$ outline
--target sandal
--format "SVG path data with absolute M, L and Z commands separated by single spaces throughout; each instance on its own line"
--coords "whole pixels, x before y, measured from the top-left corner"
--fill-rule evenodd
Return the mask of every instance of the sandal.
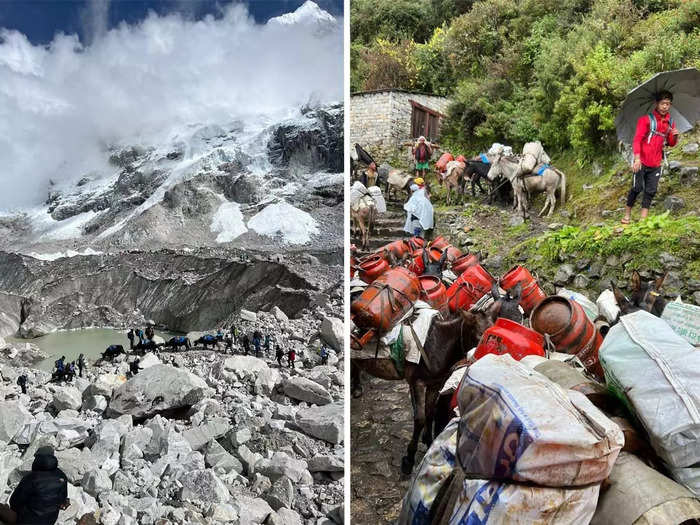
M 631 224 L 630 223 L 630 219 L 624 217 L 621 219 L 621 223 L 625 225 Z

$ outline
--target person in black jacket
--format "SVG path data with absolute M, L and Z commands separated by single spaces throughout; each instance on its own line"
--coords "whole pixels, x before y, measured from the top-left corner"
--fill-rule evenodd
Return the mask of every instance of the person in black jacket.
M 58 467 L 58 461 L 54 454 L 53 448 L 49 446 L 39 448 L 36 452 L 31 472 L 22 479 L 10 498 L 9 505 L 0 504 L 0 521 L 9 524 L 34 525 L 52 525 L 57 521 L 60 509 L 66 509 L 70 503 L 67 492 L 67 477 Z

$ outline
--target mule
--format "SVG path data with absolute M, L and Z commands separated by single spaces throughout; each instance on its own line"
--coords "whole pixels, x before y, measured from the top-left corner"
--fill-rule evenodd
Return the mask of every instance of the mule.
M 351 217 L 355 232 L 354 235 L 360 234 L 360 244 L 362 249 L 367 250 L 369 243 L 369 234 L 377 215 L 377 211 L 374 199 L 370 195 L 365 195 L 354 204 L 351 208 Z
M 488 198 L 488 203 L 492 205 L 495 197 L 506 205 L 512 201 L 510 189 L 510 184 L 505 184 L 508 182 L 506 178 L 499 177 L 492 181 L 488 179 L 488 174 L 491 164 L 478 159 L 469 159 L 464 172 L 463 181 L 464 188 L 462 192 L 466 194 L 466 184 L 468 180 L 471 184 L 471 189 L 472 197 L 476 199 L 476 189 L 477 185 L 482 194 L 487 193 L 480 184 L 482 179 L 489 185 Z
M 103 360 L 111 359 L 121 354 L 127 354 L 122 345 L 111 345 L 106 348 L 106 350 L 100 355 Z
M 406 454 L 402 459 L 402 472 L 408 476 L 413 469 L 418 443 L 422 432 L 423 442 L 428 446 L 437 432 L 434 431 L 435 411 L 440 390 L 456 364 L 464 359 L 468 351 L 477 345 L 484 331 L 494 323 L 497 317 L 512 315 L 513 307 L 517 308 L 520 297 L 501 296 L 495 287 L 497 297 L 494 302 L 484 310 L 471 312 L 460 311 L 445 320 L 434 318 L 424 346 L 426 353 L 429 357 L 429 364 L 423 358 L 418 365 L 406 362 L 403 375 L 398 372 L 393 361 L 385 358 L 371 359 L 351 359 L 351 388 L 353 397 L 357 398 L 362 395 L 360 372 L 364 371 L 372 376 L 387 380 L 405 380 L 409 383 L 414 423 L 412 438 L 408 445 Z
M 429 250 L 425 249 L 422 252 L 422 260 L 424 267 L 424 271 L 422 275 L 438 277 L 442 281 L 442 271 L 445 265 L 448 254 L 447 250 L 444 250 L 439 260 L 435 262 L 429 255 Z
M 193 345 L 200 345 L 204 346 L 205 351 L 211 344 L 212 349 L 219 348 L 219 341 L 214 335 L 206 335 L 202 336 L 195 341 Z
M 656 279 L 642 283 L 642 279 L 639 273 L 635 270 L 632 274 L 630 281 L 631 298 L 627 298 L 614 282 L 612 284 L 613 293 L 620 309 L 620 315 L 625 315 L 639 310 L 643 310 L 660 317 L 667 303 L 661 291 L 664 281 L 668 273 Z
M 414 180 L 414 177 L 398 169 L 390 169 L 387 175 L 385 190 L 386 199 L 387 201 L 392 199 L 392 191 L 396 197 L 394 200 L 400 200 L 399 196 L 401 192 L 405 192 L 409 198 L 410 196 L 410 187 Z
M 185 349 L 191 349 L 191 344 L 190 340 L 186 337 L 182 336 L 176 336 L 167 341 L 164 345 L 165 347 L 169 347 L 179 351 L 181 345 Z
M 446 166 L 446 170 L 444 175 L 438 175 L 440 182 L 445 184 L 446 191 L 447 195 L 446 200 L 447 205 L 451 205 L 451 196 L 453 191 L 458 195 L 463 194 L 462 187 L 462 181 L 466 167 L 465 163 L 457 161 L 449 161 Z
M 423 358 L 418 365 L 406 361 L 402 374 L 397 370 L 393 360 L 389 358 L 351 359 L 352 389 L 353 397 L 360 397 L 362 393 L 360 378 L 360 370 L 378 378 L 388 380 L 406 380 L 409 386 L 413 415 L 413 433 L 405 455 L 402 459 L 402 471 L 404 475 L 409 475 L 413 469 L 418 443 L 422 433 L 424 444 L 429 445 L 433 438 L 432 430 L 434 415 L 434 408 L 438 398 L 440 389 L 447 378 L 453 365 L 465 357 L 467 352 L 477 344 L 483 333 L 492 323 L 490 316 L 485 312 L 474 313 L 461 311 L 445 320 L 434 318 L 424 344 L 425 351 L 429 358 L 429 364 Z
M 527 218 L 528 201 L 527 196 L 537 193 L 546 192 L 545 204 L 538 216 L 542 216 L 547 208 L 549 208 L 547 216 L 551 216 L 556 205 L 555 191 L 560 188 L 561 203 L 565 203 L 566 197 L 566 178 L 564 173 L 557 169 L 550 166 L 544 169 L 541 175 L 520 173 L 520 159 L 514 156 L 510 157 L 498 154 L 494 159 L 487 176 L 490 181 L 494 181 L 499 177 L 505 177 L 510 181 L 514 192 L 516 209 L 522 213 L 523 219 Z

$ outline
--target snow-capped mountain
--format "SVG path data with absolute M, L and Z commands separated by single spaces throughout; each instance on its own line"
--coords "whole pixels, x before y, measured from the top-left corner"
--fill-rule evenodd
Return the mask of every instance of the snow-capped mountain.
M 107 169 L 90 171 L 77 180 L 57 182 L 50 186 L 46 201 L 39 206 L 0 217 L 0 236 L 14 248 L 18 244 L 39 253 L 59 248 L 154 248 L 166 246 L 201 246 L 231 243 L 235 246 L 275 249 L 311 243 L 329 246 L 342 245 L 343 107 L 338 104 L 296 114 L 275 123 L 265 116 L 245 122 L 233 122 L 226 125 L 194 125 L 172 131 L 168 141 L 157 144 L 123 144 L 105 149 Z
M 273 18 L 268 21 L 268 25 L 292 26 L 290 25 L 303 26 L 318 34 L 323 34 L 334 30 L 340 24 L 332 15 L 321 9 L 314 1 L 308 0 L 295 11 Z
M 51 46 L 35 46 L 17 31 L 0 30 L 0 151 L 4 192 L 0 196 L 0 250 L 22 251 L 48 259 L 61 255 L 135 248 L 226 246 L 273 250 L 303 248 L 334 249 L 342 245 L 343 108 L 331 102 L 342 97 L 342 26 L 334 17 L 309 0 L 294 12 L 270 20 L 265 24 L 255 24 L 240 4 L 224 6 L 222 17 L 193 21 L 175 15 L 159 16 L 152 12 L 142 23 L 116 27 L 85 48 L 75 35 L 57 35 Z

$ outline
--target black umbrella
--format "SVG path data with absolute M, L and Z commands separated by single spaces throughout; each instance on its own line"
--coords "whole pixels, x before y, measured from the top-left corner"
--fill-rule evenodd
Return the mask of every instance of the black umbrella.
M 673 93 L 673 102 L 670 113 L 679 132 L 684 132 L 692 129 L 696 121 L 700 120 L 700 71 L 694 68 L 682 69 L 658 73 L 629 92 L 623 103 L 621 111 L 615 121 L 618 139 L 625 144 L 631 144 L 634 138 L 637 122 L 640 117 L 649 113 L 654 109 L 656 102 L 655 97 L 658 92 L 665 90 Z
M 373 158 L 356 142 L 355 147 L 357 153 L 358 161 L 359 161 L 369 166 L 371 164 L 375 162 Z

